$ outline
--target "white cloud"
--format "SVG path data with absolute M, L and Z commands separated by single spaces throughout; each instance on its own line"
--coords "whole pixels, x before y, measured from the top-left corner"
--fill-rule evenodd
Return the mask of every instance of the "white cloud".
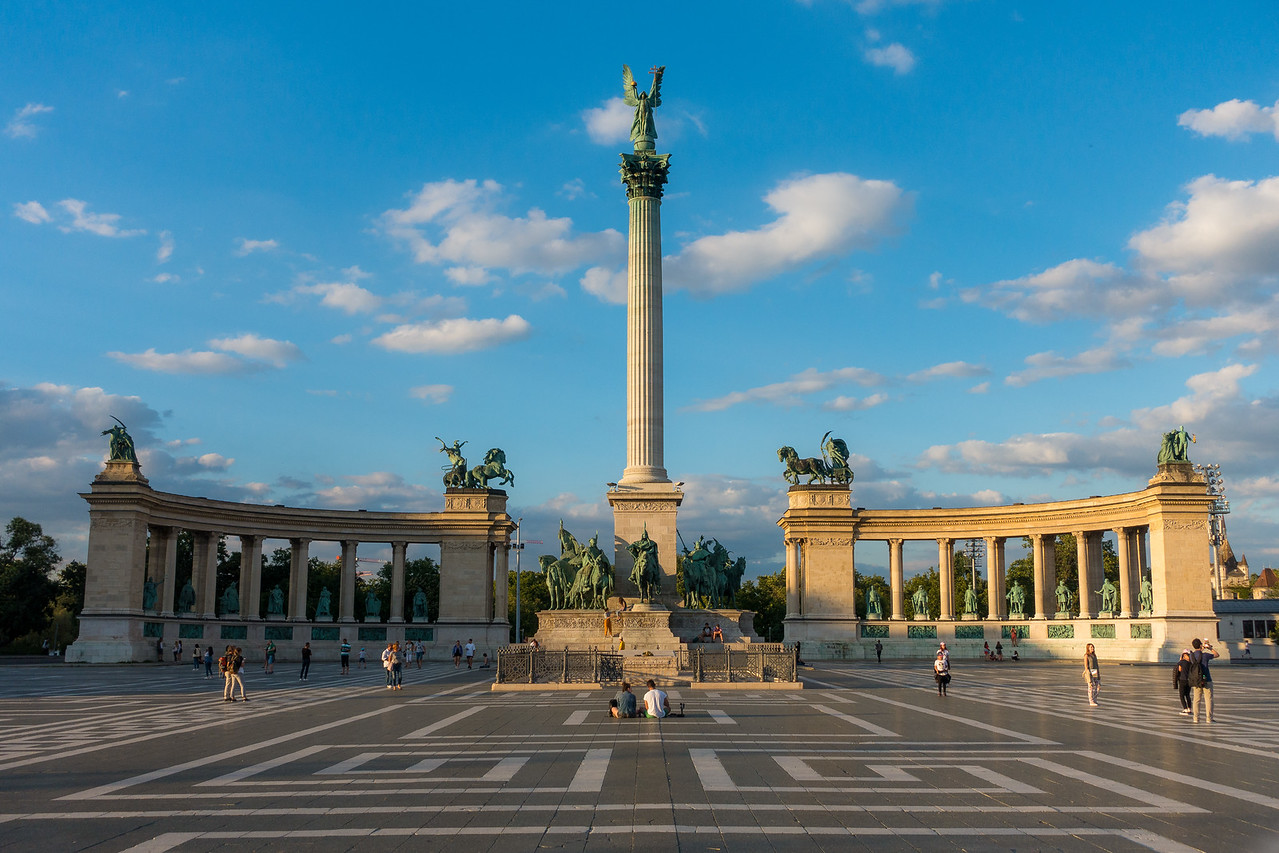
M 162 263 L 167 262 L 171 257 L 175 248 L 175 243 L 170 232 L 166 230 L 159 233 L 160 243 L 156 256 L 157 262 Z
M 454 390 L 453 386 L 446 384 L 429 384 L 410 388 L 409 393 L 412 398 L 419 399 L 428 404 L 442 404 L 447 402 Z
M 576 178 L 564 183 L 558 193 L 562 197 L 569 200 L 573 200 L 588 195 L 582 178 Z
M 1250 100 L 1246 101 L 1234 99 L 1220 103 L 1211 109 L 1185 111 L 1178 118 L 1179 126 L 1186 127 L 1202 136 L 1219 136 L 1234 141 L 1245 140 L 1252 133 L 1269 133 L 1279 140 L 1279 100 L 1274 106 L 1263 107 Z
M 445 270 L 445 276 L 456 285 L 465 286 L 480 286 L 492 281 L 493 277 L 488 271 L 481 267 L 452 267 Z
M 489 348 L 528 337 L 531 332 L 531 325 L 520 316 L 512 314 L 503 320 L 489 318 L 477 320 L 466 318 L 449 319 L 440 321 L 401 325 L 373 340 L 374 344 L 389 350 L 413 353 L 459 353 Z
M 810 368 L 785 381 L 727 394 L 721 397 L 693 403 L 687 407 L 691 410 L 708 412 L 720 411 L 742 403 L 759 402 L 782 406 L 794 406 L 802 404 L 803 397 L 848 384 L 854 384 L 866 387 L 880 384 L 885 380 L 881 375 L 863 368 L 848 367 L 825 372 Z
M 991 382 L 987 381 L 977 384 L 969 389 L 968 393 L 977 394 L 985 394 L 989 392 Z
M 1113 371 L 1130 366 L 1130 362 L 1112 347 L 1102 346 L 1082 352 L 1073 356 L 1061 356 L 1051 351 L 1032 354 L 1024 359 L 1028 369 L 1011 374 L 1004 380 L 1007 385 L 1014 387 L 1023 387 L 1037 381 L 1083 374 L 1094 374 Z
M 251 372 L 262 369 L 262 365 L 249 362 L 221 352 L 187 350 L 179 353 L 159 353 L 152 347 L 141 353 L 107 352 L 109 357 L 139 369 L 162 373 L 196 375 L 225 375 Z
M 298 346 L 288 341 L 280 341 L 268 338 L 262 338 L 255 334 L 250 333 L 235 337 L 209 340 L 209 345 L 216 349 L 241 355 L 248 358 L 267 362 L 278 368 L 283 367 L 290 363 L 306 358 Z
M 24 203 L 16 203 L 13 205 L 14 209 L 14 215 L 18 218 L 32 224 L 41 224 L 50 222 L 51 218 L 47 210 L 37 200 Z
M 824 403 L 821 408 L 828 411 L 857 411 L 869 409 L 889 401 L 889 394 L 881 392 L 860 398 L 840 395 Z
M 387 210 L 381 218 L 386 233 L 409 247 L 419 263 L 444 264 L 481 269 L 503 268 L 516 275 L 531 272 L 546 274 L 559 273 L 624 255 L 625 239 L 613 228 L 597 233 L 575 234 L 570 218 L 550 218 L 541 210 L 533 207 L 524 217 L 509 217 L 493 210 L 504 201 L 502 186 L 493 181 L 447 181 L 425 184 L 407 208 Z
M 376 312 L 383 304 L 384 300 L 379 296 L 352 282 L 332 282 L 309 285 L 300 285 L 293 288 L 290 293 L 318 295 L 322 297 L 320 301 L 323 306 L 339 310 L 349 315 Z
M 57 204 L 73 217 L 70 224 L 58 226 L 63 232 L 82 231 L 108 237 L 128 237 L 146 234 L 145 230 L 140 229 L 128 230 L 120 230 L 117 224 L 122 217 L 118 214 L 101 214 L 89 213 L 87 202 L 75 199 L 64 199 Z
M 1150 309 L 1153 296 L 1151 290 L 1152 282 L 1141 280 L 1116 265 L 1084 259 L 1075 259 L 1038 273 L 1015 279 L 996 282 L 987 289 L 973 289 L 962 291 L 961 298 L 967 302 L 982 302 L 1025 322 L 1043 323 L 1075 316 L 1116 315 L 1126 316 L 1134 310 L 1144 311 Z
M 168 273 L 160 273 L 150 279 L 153 283 L 162 284 L 171 283 L 180 281 L 180 277 L 176 275 Z
M 598 144 L 616 144 L 628 141 L 635 113 L 634 108 L 628 107 L 620 96 L 605 101 L 601 106 L 584 110 L 581 114 L 585 128 L 592 141 Z
M 614 270 L 604 267 L 592 267 L 586 271 L 580 281 L 582 289 L 607 303 L 622 305 L 627 304 L 627 273 L 625 269 L 619 270 Z
M 130 93 L 128 90 L 117 90 L 117 98 L 123 99 L 128 97 Z
M 259 240 L 252 240 L 244 238 L 239 238 L 239 244 L 235 252 L 236 255 L 242 257 L 255 252 L 269 252 L 279 248 L 279 243 L 275 239 Z
M 406 482 L 400 475 L 387 472 L 375 472 L 367 475 L 352 475 L 341 478 L 348 485 L 334 485 L 315 492 L 315 500 L 319 505 L 338 508 L 398 508 L 404 506 L 420 505 L 424 500 L 434 496 L 431 490 L 423 486 Z
M 916 60 L 912 52 L 902 44 L 894 42 L 885 46 L 865 49 L 864 56 L 866 61 L 875 66 L 892 68 L 895 74 L 902 75 L 909 73 L 915 66 Z
M 772 222 L 758 229 L 703 237 L 684 247 L 678 254 L 664 260 L 664 284 L 704 297 L 747 290 L 752 284 L 798 268 L 815 261 L 873 247 L 883 238 L 896 233 L 912 208 L 912 199 L 891 181 L 867 180 L 848 173 L 827 173 L 793 179 L 781 183 L 764 197 L 766 204 L 780 215 Z
M 922 382 L 943 378 L 971 378 L 990 374 L 990 370 L 984 366 L 971 364 L 965 361 L 954 361 L 935 365 L 926 369 L 912 373 L 906 378 L 911 381 Z
M 234 463 L 234 458 L 228 458 L 216 453 L 208 453 L 193 457 L 180 457 L 174 460 L 175 467 L 180 470 L 189 470 L 219 471 L 229 469 Z
M 353 340 L 353 336 L 347 332 L 343 334 L 340 334 L 330 339 L 330 343 L 337 345 L 344 345 L 349 343 Z
M 12 138 L 34 138 L 38 132 L 38 128 L 30 119 L 35 116 L 44 113 L 52 112 L 54 108 L 43 104 L 35 103 L 29 103 L 15 111 L 14 115 L 6 126 L 5 133 Z

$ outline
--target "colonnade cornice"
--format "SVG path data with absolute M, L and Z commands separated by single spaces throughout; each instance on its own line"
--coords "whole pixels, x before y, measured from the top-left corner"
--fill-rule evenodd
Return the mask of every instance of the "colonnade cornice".
M 354 540 L 362 542 L 386 542 L 399 541 L 416 544 L 438 544 L 445 540 L 501 541 L 515 530 L 509 515 L 474 512 L 394 512 L 308 508 L 242 503 L 158 492 L 147 487 L 135 485 L 96 490 L 82 495 L 94 510 L 132 511 L 142 515 L 150 527 L 169 527 L 197 532 L 212 532 L 233 536 L 252 536 L 266 539 L 328 541 Z

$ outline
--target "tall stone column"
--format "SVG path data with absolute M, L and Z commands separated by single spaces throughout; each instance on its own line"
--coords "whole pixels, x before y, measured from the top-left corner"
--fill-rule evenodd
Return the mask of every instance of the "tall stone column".
M 252 620 L 260 619 L 261 585 L 261 559 L 263 540 L 259 535 L 240 535 L 241 557 L 239 590 L 241 606 L 240 610 L 242 618 Z
M 1091 532 L 1078 531 L 1073 534 L 1076 538 L 1078 594 L 1078 614 L 1080 618 L 1093 618 L 1093 613 L 1088 585 L 1091 574 L 1091 559 L 1092 551 L 1090 544 Z
M 342 540 L 341 544 L 342 552 L 342 560 L 340 584 L 339 622 L 355 622 L 354 608 L 357 568 L 357 554 L 358 542 L 354 540 Z
M 903 539 L 889 539 L 889 561 L 891 612 L 890 619 L 895 620 L 904 620 L 904 586 L 903 563 Z
M 404 582 L 407 542 L 392 542 L 392 580 L 389 622 L 400 623 L 404 621 L 404 601 L 405 593 Z
M 1131 616 L 1130 610 L 1125 611 L 1126 603 L 1130 600 L 1129 596 L 1131 583 L 1131 557 L 1132 553 L 1130 533 L 1128 528 L 1115 528 L 1116 540 L 1116 548 L 1119 564 L 1120 596 L 1120 616 Z
M 801 552 L 802 542 L 798 539 L 786 538 L 785 543 L 786 567 L 786 618 L 802 616 L 801 575 Z
M 953 548 L 954 540 L 950 538 L 937 538 L 940 585 L 939 618 L 943 620 L 951 620 L 955 619 L 954 606 L 954 580 Z
M 634 557 L 626 547 L 646 533 L 657 543 L 658 560 L 664 574 L 660 602 L 669 606 L 676 601 L 677 511 L 684 494 L 670 480 L 664 467 L 663 310 L 660 204 L 669 169 L 669 155 L 640 151 L 622 155 L 621 176 L 627 190 L 629 212 L 627 320 L 627 384 L 626 465 L 620 480 L 607 494 L 614 513 L 614 548 L 617 594 L 634 599 L 639 593 L 629 579 Z
M 154 561 L 151 570 L 162 575 L 156 609 L 163 616 L 174 616 L 176 593 L 174 589 L 176 582 L 176 530 L 171 527 L 158 526 L 150 528 L 150 552 Z
M 205 619 L 213 619 L 217 617 L 218 602 L 217 591 L 217 550 L 220 537 L 216 532 L 193 532 L 193 585 L 197 592 L 197 610 L 201 611 Z
M 1033 560 L 1033 580 L 1034 584 L 1033 597 L 1035 609 L 1035 619 L 1046 619 L 1046 600 L 1045 589 L 1046 579 L 1045 556 L 1045 536 L 1041 534 L 1032 534 Z
M 509 623 L 508 613 L 509 583 L 509 545 L 502 543 L 495 543 L 494 598 L 494 623 Z
M 291 556 L 290 561 L 290 604 L 288 616 L 290 621 L 307 621 L 308 596 L 309 545 L 311 540 L 303 538 L 290 539 Z
M 1006 613 L 1005 539 L 1001 537 L 986 537 L 984 541 L 987 558 L 988 604 L 988 619 L 995 620 L 1002 619 Z

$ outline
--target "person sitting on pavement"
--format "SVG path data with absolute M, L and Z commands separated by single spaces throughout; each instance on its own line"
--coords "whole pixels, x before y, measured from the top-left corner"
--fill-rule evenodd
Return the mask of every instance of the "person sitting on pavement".
M 615 718 L 633 718 L 637 716 L 637 698 L 632 691 L 630 682 L 623 682 L 620 691 L 610 703 L 610 714 Z
M 712 638 L 714 642 L 723 643 L 724 639 L 722 630 L 718 624 L 716 624 L 713 629 Z
M 651 718 L 663 718 L 670 714 L 670 708 L 668 698 L 665 692 L 657 688 L 653 679 L 648 679 L 646 684 L 649 689 L 644 696 L 645 716 Z
M 702 630 L 700 637 L 701 642 L 706 643 L 711 642 L 713 636 L 711 627 L 709 623 L 705 623 L 704 627 Z

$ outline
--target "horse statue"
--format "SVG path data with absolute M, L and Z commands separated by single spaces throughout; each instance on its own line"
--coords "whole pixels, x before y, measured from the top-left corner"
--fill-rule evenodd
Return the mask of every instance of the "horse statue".
M 715 579 L 713 568 L 711 564 L 712 552 L 707 546 L 703 537 L 699 537 L 691 551 L 685 550 L 683 565 L 683 573 L 685 589 L 684 607 L 697 608 L 713 603 Z
M 853 481 L 854 476 L 848 462 L 850 454 L 847 446 L 843 439 L 831 438 L 829 430 L 823 437 L 822 451 L 832 482 L 839 484 L 847 484 Z
M 661 592 L 662 573 L 658 559 L 658 545 L 648 536 L 646 526 L 641 539 L 626 545 L 634 560 L 630 581 L 637 587 L 642 602 L 648 602 Z
M 800 458 L 794 447 L 784 446 L 777 450 L 778 459 L 786 464 L 786 469 L 783 476 L 791 485 L 798 485 L 800 476 L 808 475 L 810 484 L 816 481 L 824 481 L 831 476 L 830 468 L 822 459 L 814 458 Z
M 614 586 L 614 577 L 613 568 L 597 545 L 598 533 L 584 549 L 581 558 L 581 568 L 577 571 L 567 597 L 569 607 L 573 609 L 603 609 Z
M 550 597 L 550 609 L 556 610 L 568 608 L 568 597 L 578 571 L 569 560 L 557 559 L 551 555 L 542 555 L 538 558 L 540 568 L 545 576 Z
M 440 452 L 447 454 L 450 464 L 442 468 L 445 472 L 443 479 L 443 483 L 446 488 L 472 488 L 475 484 L 467 468 L 467 460 L 461 454 L 461 448 L 466 442 L 455 441 L 451 447 L 437 436 L 436 438 L 442 445 Z
M 471 469 L 468 476 L 480 488 L 487 488 L 490 480 L 499 480 L 499 485 L 509 484 L 514 486 L 514 475 L 505 466 L 506 458 L 504 452 L 499 448 L 491 448 L 484 458 L 484 463 Z
M 736 595 L 740 588 L 742 579 L 746 570 L 747 562 L 745 557 L 740 557 L 734 561 L 727 563 L 725 567 L 726 593 L 723 599 L 723 606 L 737 608 Z

